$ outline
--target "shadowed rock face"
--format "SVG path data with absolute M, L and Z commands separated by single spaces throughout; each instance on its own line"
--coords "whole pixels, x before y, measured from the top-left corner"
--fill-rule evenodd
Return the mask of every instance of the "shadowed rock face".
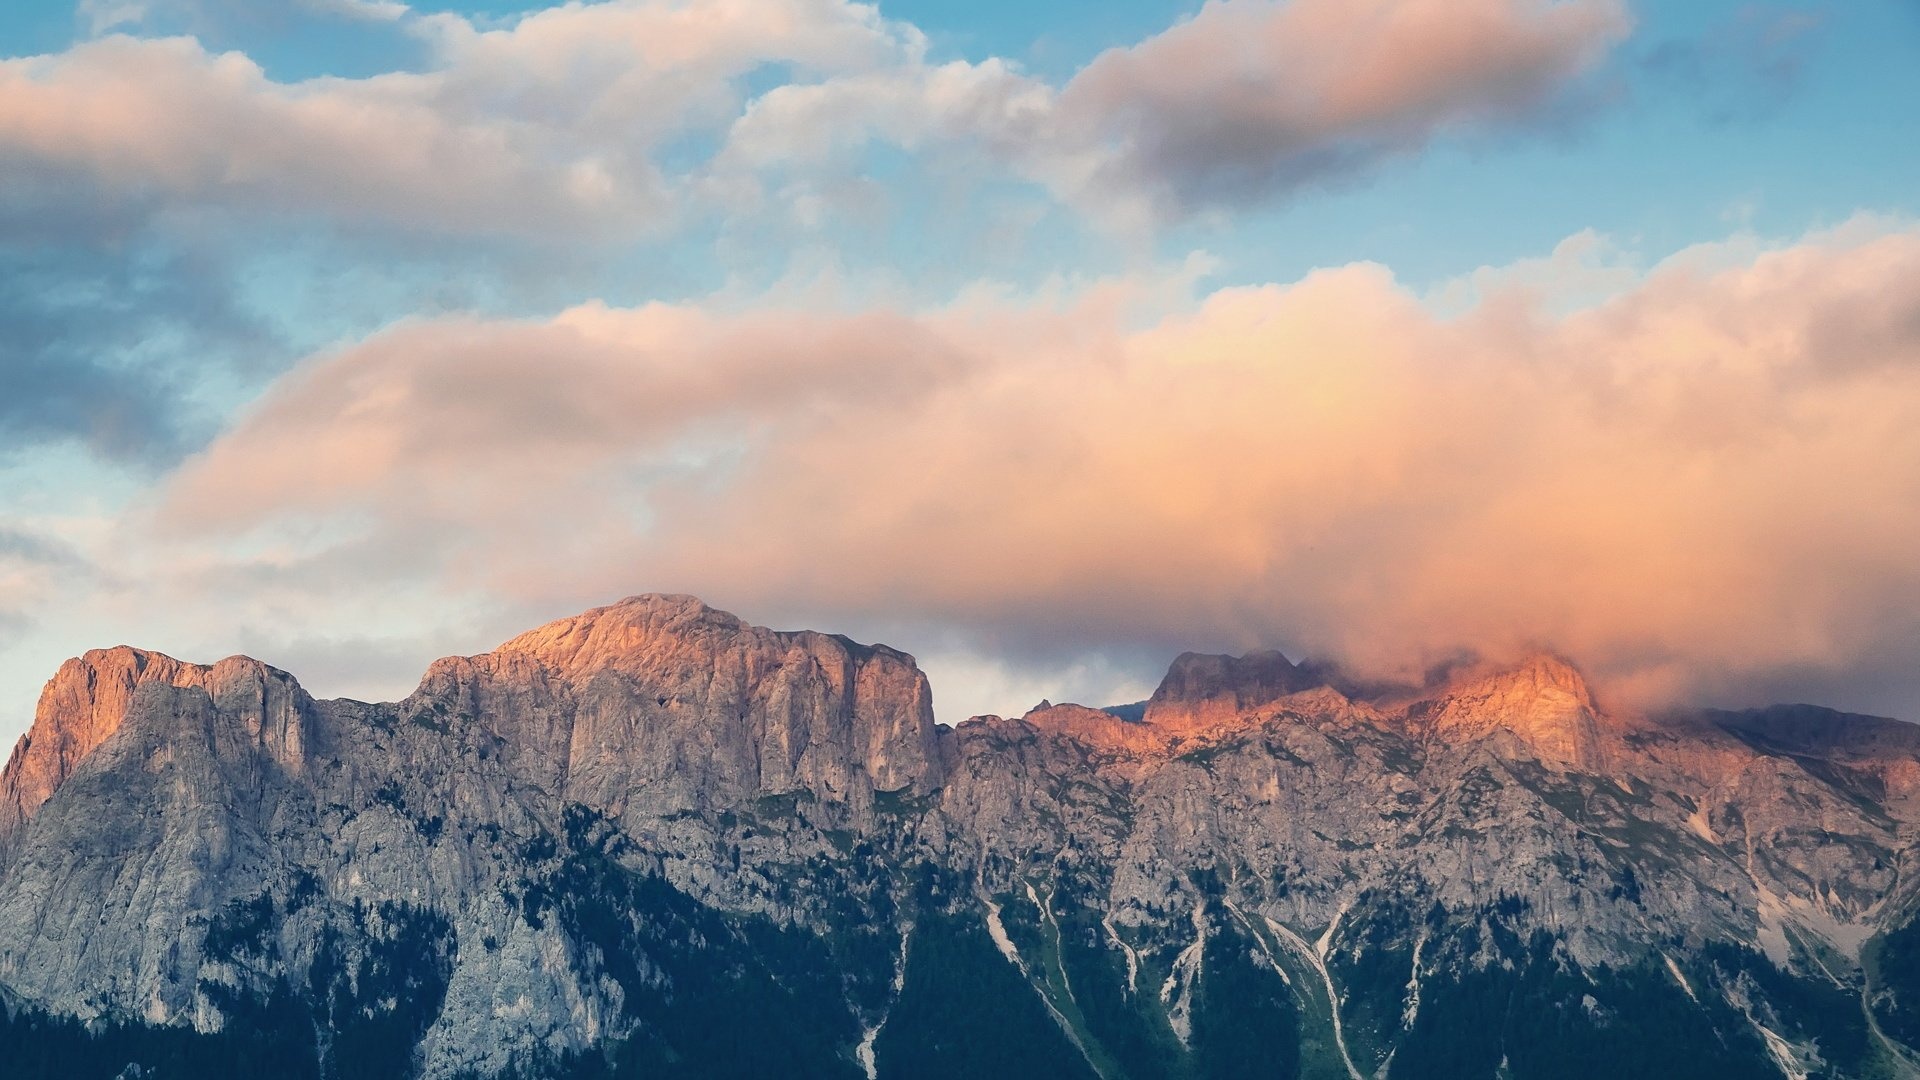
M 1148 702 L 1145 721 L 1166 728 L 1196 729 L 1238 718 L 1289 695 L 1323 685 L 1325 680 L 1294 664 L 1279 652 L 1254 653 L 1243 657 L 1190 653 L 1179 655 Z
M 1069 703 L 936 729 L 927 681 L 906 654 L 825 634 L 759 629 L 687 597 L 649 595 L 541 627 L 481 656 L 439 660 L 405 701 L 312 701 L 287 674 L 242 657 L 204 667 L 121 648 L 63 665 L 0 783 L 0 1001 L 85 1018 L 121 1018 L 220 1040 L 278 1031 L 330 1075 L 566 1074 L 567 1062 L 627 1054 L 637 1070 L 921 1075 L 967 1041 L 952 1002 L 987 1009 L 973 1022 L 1021 1033 L 1022 1068 L 1116 1076 L 1235 1075 L 1246 1054 L 1294 1063 L 1302 1075 L 1442 1075 L 1431 1062 L 1511 1058 L 1514 1075 L 1560 1076 L 1517 1043 L 1454 1045 L 1491 1026 L 1461 1018 L 1468 1002 L 1510 1000 L 1518 1030 L 1576 1031 L 1630 1057 L 1643 1010 L 1695 1025 L 1672 1059 L 1698 1074 L 1905 1075 L 1903 1039 L 1920 1042 L 1920 965 L 1901 975 L 1916 887 L 1904 873 L 1920 826 L 1920 740 L 1908 726 L 1801 707 L 1649 720 L 1608 714 L 1572 666 L 1549 654 L 1396 695 L 1365 695 L 1276 654 L 1179 657 L 1139 722 Z M 739 1008 L 765 1035 L 745 1044 L 702 1011 Z M 745 1064 L 762 1043 L 786 1048 L 786 1060 Z M 1293 1032 L 1256 1053 L 1236 1038 Z

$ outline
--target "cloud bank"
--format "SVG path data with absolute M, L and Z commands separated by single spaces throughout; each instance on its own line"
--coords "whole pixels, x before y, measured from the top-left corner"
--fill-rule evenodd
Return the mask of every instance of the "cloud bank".
M 1158 37 L 1102 56 L 1058 86 L 1001 57 L 938 61 L 918 28 L 848 0 L 626 0 L 568 4 L 493 22 L 378 0 L 309 0 L 270 9 L 223 0 L 119 0 L 80 8 L 97 35 L 51 55 L 0 58 L 0 267 L 12 289 L 0 303 L 0 371 L 15 394 L 0 406 L 0 454 L 75 443 L 107 460 L 158 469 L 199 445 L 235 383 L 279 370 L 311 346 L 419 311 L 468 306 L 551 310 L 549 295 L 583 296 L 578 283 L 625 275 L 635 296 L 740 275 L 751 290 L 785 261 L 808 271 L 919 213 L 916 235 L 1022 246 L 1037 219 L 1057 213 L 1080 236 L 1147 238 L 1155 227 L 1360 174 L 1442 136 L 1524 126 L 1576 91 L 1626 30 L 1616 0 L 1474 0 L 1470 3 L 1221 0 Z M 283 40 L 315 18 L 348 24 L 418 63 L 374 76 L 290 78 L 196 37 L 151 32 L 242 25 Z M 907 158 L 912 180 L 873 181 L 868 166 L 892 154 Z M 1235 65 L 1192 68 L 1195 50 L 1238 54 Z
M 1353 177 L 1442 136 L 1529 125 L 1579 87 L 1631 26 L 1620 0 L 1212 0 L 1191 19 L 1133 47 L 1108 51 L 1060 87 L 1030 75 L 1004 57 L 934 62 L 918 29 L 846 0 L 615 0 L 538 10 L 497 29 L 451 14 L 416 14 L 400 4 L 337 0 L 328 9 L 400 25 L 427 53 L 420 71 L 278 82 L 243 53 L 210 53 L 195 39 L 106 35 L 59 54 L 0 60 L 0 154 L 72 172 L 122 196 L 458 234 L 628 238 L 644 236 L 696 214 L 782 190 L 875 143 L 912 151 L 981 156 L 1070 204 L 1110 218 L 1169 220 L 1284 196 L 1306 186 Z M 148 5 L 103 5 L 93 12 L 99 30 L 140 24 Z
M 173 479 L 139 528 L 181 548 L 225 553 L 197 565 L 206 582 L 258 573 L 297 594 L 429 579 L 445 595 L 550 607 L 655 587 L 694 591 L 756 616 L 938 629 L 986 656 L 1038 658 L 1282 645 L 1384 674 L 1408 674 L 1464 648 L 1495 654 L 1548 643 L 1591 668 L 1623 700 L 1750 697 L 1794 677 L 1855 678 L 1855 692 L 1880 703 L 1920 701 L 1920 678 L 1888 660 L 1920 653 L 1920 565 L 1911 557 L 1920 497 L 1920 228 L 1867 219 L 1771 249 L 1747 237 L 1683 252 L 1573 311 L 1494 272 L 1476 277 L 1465 309 L 1444 318 L 1377 264 L 1330 268 L 1289 284 L 1222 289 L 1142 329 L 1130 326 L 1146 284 L 1112 281 L 1051 307 L 978 300 L 927 313 L 725 315 L 693 306 L 577 307 L 548 322 L 418 321 L 308 362 Z
M 1037 301 L 984 287 L 940 308 L 914 306 L 989 263 L 1057 268 L 1092 250 L 1143 266 L 1176 225 L 1254 222 L 1245 212 L 1370 177 L 1431 149 L 1557 128 L 1636 83 L 1778 101 L 1723 76 L 1759 48 L 1761 84 L 1791 87 L 1812 25 L 1760 18 L 1619 62 L 1634 25 L 1624 0 L 1214 0 L 1167 30 L 1046 77 L 1005 56 L 944 57 L 915 26 L 846 0 L 610 0 L 485 21 L 377 0 L 309 0 L 271 13 L 223 0 L 88 3 L 99 36 L 50 55 L 0 59 L 0 270 L 16 288 L 0 305 L 0 481 L 14 485 L 0 542 L 0 622 L 25 643 L 0 655 L 0 679 L 38 680 L 50 664 L 21 650 L 94 645 L 101 626 L 189 655 L 243 648 L 367 693 L 393 692 L 427 652 L 480 647 L 530 622 L 643 588 L 693 591 L 759 620 L 834 627 L 933 653 L 985 696 L 1048 691 L 1050 678 L 1131 689 L 1178 649 L 1280 647 L 1400 675 L 1466 648 L 1494 654 L 1545 643 L 1574 654 L 1626 700 L 1807 698 L 1914 714 L 1920 585 L 1901 545 L 1917 512 L 1915 228 L 1870 220 L 1771 247 L 1745 236 L 1640 269 L 1591 232 L 1544 258 L 1484 269 L 1424 295 L 1369 263 L 1195 297 L 1187 273 L 1048 288 Z M 209 46 L 233 28 L 348 27 L 404 67 L 368 77 L 297 77 L 259 57 Z M 712 301 L 625 306 L 638 297 L 708 292 Z

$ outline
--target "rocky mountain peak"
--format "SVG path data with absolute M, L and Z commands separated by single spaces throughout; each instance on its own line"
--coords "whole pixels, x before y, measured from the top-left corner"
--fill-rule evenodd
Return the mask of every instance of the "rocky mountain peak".
M 46 685 L 40 697 L 32 727 L 20 741 L 0 776 L 0 848 L 4 848 L 9 840 L 72 773 L 78 764 L 122 726 L 139 686 L 155 682 L 178 686 L 203 686 L 212 668 L 181 662 L 159 653 L 123 646 L 90 652 L 66 662 Z
M 1145 752 L 1165 749 L 1168 739 L 1167 732 L 1148 723 L 1125 720 L 1108 712 L 1070 703 L 1056 705 L 1045 700 L 1021 718 L 1024 722 L 1044 732 L 1068 737 L 1100 749 Z
M 233 656 L 209 665 L 187 663 L 157 652 L 123 646 L 90 652 L 66 662 L 43 689 L 34 723 L 0 773 L 0 852 L 85 761 L 142 711 L 142 700 L 157 691 L 198 691 L 218 715 L 230 718 L 237 727 L 233 734 L 266 750 L 292 770 L 301 768 L 305 753 L 302 714 L 310 701 L 293 677 L 250 657 Z
M 1454 741 L 1472 741 L 1502 734 L 1516 739 L 1546 762 L 1597 770 L 1602 766 L 1601 714 L 1583 674 L 1562 656 L 1541 650 L 1511 666 L 1496 669 L 1478 668 L 1458 675 L 1439 695 L 1414 707 L 1411 714 L 1432 738 Z
M 1920 759 L 1920 725 L 1889 718 L 1849 714 L 1828 708 L 1804 704 L 1789 704 L 1742 711 L 1705 710 L 1706 719 L 1748 741 L 1756 741 L 1769 747 L 1818 756 L 1836 756 L 1859 760 Z
M 1324 685 L 1324 679 L 1274 650 L 1235 656 L 1187 652 L 1177 657 L 1147 704 L 1145 722 L 1168 731 L 1189 731 L 1233 721 L 1289 695 Z
M 495 654 L 525 654 L 562 673 L 588 673 L 602 668 L 626 666 L 657 652 L 667 642 L 729 638 L 750 630 L 746 623 L 729 613 L 713 609 L 695 597 L 675 594 L 647 594 L 632 597 L 570 617 L 557 620 L 517 636 L 500 646 Z
M 1920 728 L 1800 707 L 1649 720 L 1608 718 L 1576 667 L 1551 653 L 1434 676 L 1424 687 L 1374 686 L 1276 654 L 1180 657 L 1144 716 L 1045 702 L 1018 719 L 981 718 L 936 735 L 927 681 L 906 654 L 824 633 L 769 631 L 684 597 L 647 595 L 556 622 L 479 655 L 441 660 L 405 702 L 311 701 L 288 675 L 243 657 L 201 667 L 130 649 L 91 653 L 61 668 L 0 789 L 13 840 L 0 840 L 0 1032 L 84 1044 L 125 1076 L 227 1075 L 146 1070 L 197 1045 L 223 1063 L 255 1052 L 281 1075 L 423 1077 L 600 1075 L 607 1060 L 647 1075 L 870 1075 L 1227 1076 L 1261 1067 L 1299 1076 L 1466 1076 L 1567 1077 L 1566 1054 L 1543 1054 L 1527 1031 L 1571 1032 L 1603 1067 L 1645 1075 L 1897 1077 L 1920 1036 L 1920 895 L 1907 875 L 1920 825 Z M 952 1058 L 981 1031 L 1009 1031 L 992 1060 Z M 1487 1000 L 1517 1010 L 1507 1025 L 1474 1022 Z M 736 1038 L 741 1015 L 765 1037 Z
M 1447 687 L 1450 695 L 1471 695 L 1490 703 L 1528 709 L 1544 701 L 1574 704 L 1589 710 L 1597 710 L 1591 689 L 1584 675 L 1573 663 L 1557 653 L 1541 650 L 1526 655 L 1511 665 L 1481 669 L 1456 676 Z
M 939 756 L 929 683 L 909 654 L 814 631 L 781 632 L 755 626 L 688 595 L 639 595 L 540 627 L 507 641 L 492 653 L 437 661 L 406 708 L 458 715 L 492 715 L 503 725 L 494 734 L 510 743 L 541 746 L 583 798 L 619 801 L 619 790 L 650 783 L 666 798 L 692 807 L 805 788 L 832 800 L 851 797 L 864 786 L 881 791 L 937 783 Z

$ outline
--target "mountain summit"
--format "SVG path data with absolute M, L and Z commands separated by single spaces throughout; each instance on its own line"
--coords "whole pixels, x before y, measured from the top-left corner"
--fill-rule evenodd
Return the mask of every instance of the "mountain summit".
M 1440 695 L 1417 706 L 1413 711 L 1430 737 L 1457 742 L 1485 739 L 1498 733 L 1516 740 L 1542 761 L 1600 772 L 1606 763 L 1601 714 L 1583 676 L 1573 665 L 1555 654 L 1543 652 L 1531 655 L 1514 667 L 1454 679 Z
M 1468 1077 L 1920 1075 L 1920 929 L 1909 865 L 1920 830 L 1920 741 L 1906 725 L 1800 707 L 1651 719 L 1611 716 L 1570 663 L 1546 653 L 1508 667 L 1464 669 L 1424 689 L 1373 695 L 1278 654 L 1179 657 L 1138 721 L 1069 703 L 937 728 L 927 680 L 907 654 L 822 633 L 764 630 L 684 596 L 641 596 L 539 628 L 484 655 L 439 660 L 402 702 L 314 701 L 288 674 L 241 657 L 202 667 L 123 647 L 63 665 L 0 779 L 0 1039 L 12 1076 L 533 1077 L 679 1076 Z
M 1184 653 L 1178 656 L 1148 702 L 1145 720 L 1168 728 L 1201 729 L 1211 723 L 1235 720 L 1294 693 L 1325 685 L 1324 680 L 1294 664 L 1278 651 L 1235 656 Z

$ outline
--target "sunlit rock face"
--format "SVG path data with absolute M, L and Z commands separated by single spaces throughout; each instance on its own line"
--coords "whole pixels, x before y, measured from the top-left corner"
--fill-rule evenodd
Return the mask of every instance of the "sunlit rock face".
M 1566 661 L 1548 654 L 1537 654 L 1511 669 L 1453 681 L 1439 696 L 1418 704 L 1409 712 L 1428 739 L 1466 744 L 1498 736 L 1510 738 L 1543 763 L 1604 773 L 1607 757 L 1599 711 L 1582 676 Z
M 25 822 L 63 784 L 80 761 L 120 728 L 136 692 L 144 683 L 191 686 L 203 686 L 209 669 L 198 665 L 184 664 L 163 655 L 125 647 L 91 652 L 64 664 L 44 690 L 32 729 L 19 743 L 0 777 L 0 849 L 4 848 Z
M 928 682 L 906 654 L 818 633 L 759 629 L 689 598 L 651 595 L 547 625 L 482 656 L 439 660 L 403 702 L 312 701 L 287 674 L 239 657 L 206 668 L 123 648 L 64 665 L 0 782 L 0 1014 L 67 1058 L 166 1068 L 217 1060 L 230 1072 L 339 1076 L 870 1075 L 1284 1076 L 1907 1075 L 1920 1034 L 1920 897 L 1909 873 L 1920 814 L 1920 738 L 1910 726 L 1803 707 L 1652 718 L 1612 714 L 1568 662 L 1545 653 L 1508 668 L 1462 668 L 1426 687 L 1367 688 L 1276 654 L 1180 657 L 1138 721 L 1071 703 L 937 729 Z
M 638 797 L 650 811 L 675 812 L 804 790 L 830 802 L 865 804 L 874 792 L 937 786 L 939 756 L 928 681 L 906 654 L 815 632 L 781 633 L 754 627 L 689 597 L 651 595 L 529 631 L 486 656 L 440 660 L 400 711 L 415 718 L 435 710 L 461 723 L 476 722 L 524 770 L 564 799 L 621 813 Z

